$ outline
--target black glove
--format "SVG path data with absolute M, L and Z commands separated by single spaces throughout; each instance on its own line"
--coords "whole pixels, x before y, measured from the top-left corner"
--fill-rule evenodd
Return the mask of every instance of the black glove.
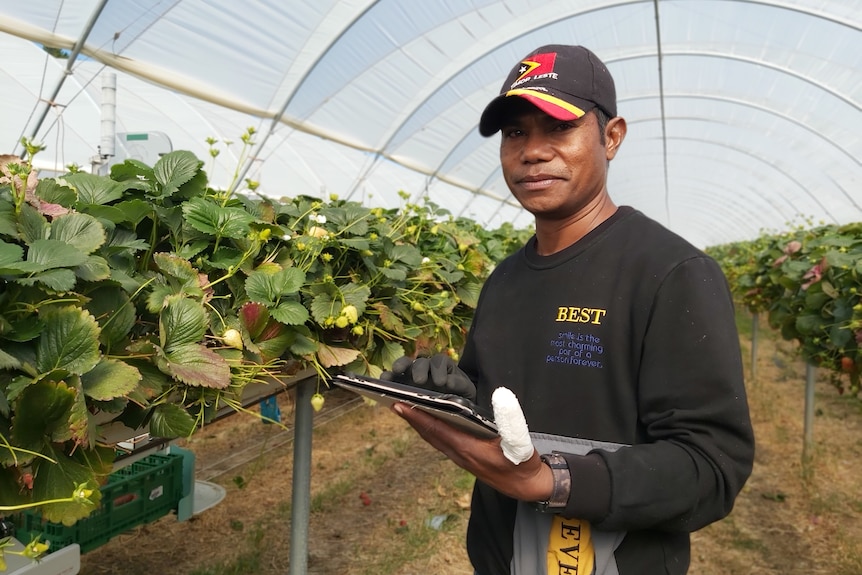
M 457 365 L 451 357 L 443 353 L 439 353 L 430 358 L 421 357 L 414 360 L 410 357 L 404 356 L 394 362 L 390 371 L 385 371 L 380 375 L 382 379 L 413 386 L 458 395 L 475 402 L 476 396 L 476 389 L 474 384 L 470 379 Z

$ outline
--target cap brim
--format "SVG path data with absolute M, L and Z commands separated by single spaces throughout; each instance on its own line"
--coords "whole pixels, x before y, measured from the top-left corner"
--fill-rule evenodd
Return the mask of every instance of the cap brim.
M 548 115 L 559 120 L 573 120 L 581 117 L 594 107 L 594 103 L 569 96 L 564 99 L 551 91 L 543 92 L 526 89 L 515 89 L 500 95 L 490 102 L 483 112 L 479 125 L 479 131 L 482 136 L 488 137 L 500 130 L 507 118 L 508 98 L 513 97 L 518 97 L 528 101 Z

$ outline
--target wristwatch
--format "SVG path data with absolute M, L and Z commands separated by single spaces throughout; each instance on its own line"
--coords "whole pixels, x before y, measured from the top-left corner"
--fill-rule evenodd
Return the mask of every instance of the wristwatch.
M 540 459 L 552 469 L 554 484 L 552 494 L 548 500 L 535 503 L 536 508 L 540 511 L 550 513 L 556 513 L 562 511 L 567 505 L 571 489 L 571 474 L 566 460 L 559 452 L 554 452 L 547 454 L 541 454 Z

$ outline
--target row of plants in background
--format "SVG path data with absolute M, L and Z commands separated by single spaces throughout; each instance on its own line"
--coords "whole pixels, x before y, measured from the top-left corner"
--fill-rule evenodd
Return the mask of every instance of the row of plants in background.
M 779 234 L 765 234 L 755 240 L 719 246 L 708 250 L 721 264 L 737 300 L 751 313 L 767 315 L 769 326 L 780 331 L 784 339 L 798 342 L 800 355 L 810 364 L 830 370 L 830 379 L 840 392 L 859 396 L 862 373 L 862 256 L 862 222 L 844 225 L 830 225 L 808 228 L 801 227 Z
M 100 426 L 118 420 L 133 429 L 144 426 L 156 437 L 187 437 L 224 406 L 238 407 L 243 388 L 254 380 L 278 384 L 302 369 L 315 368 L 323 380 L 337 370 L 377 376 L 401 355 L 445 351 L 455 355 L 462 346 L 482 284 L 495 263 L 519 247 L 531 232 L 507 226 L 488 231 L 431 203 L 405 203 L 397 209 L 370 208 L 351 201 L 300 196 L 277 200 L 258 196 L 251 181 L 247 193 L 236 194 L 210 188 L 202 161 L 187 151 L 172 152 L 151 166 L 132 160 L 113 166 L 108 177 L 73 171 L 59 178 L 39 179 L 31 164 L 38 147 L 27 143 L 26 157 L 0 158 L 0 515 L 41 503 L 44 518 L 69 525 L 99 505 L 99 485 L 111 471 L 116 450 L 100 440 Z

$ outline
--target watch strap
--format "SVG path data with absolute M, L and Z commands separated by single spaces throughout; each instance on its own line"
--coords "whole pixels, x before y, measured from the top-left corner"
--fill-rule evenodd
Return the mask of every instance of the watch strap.
M 545 512 L 558 512 L 565 508 L 568 503 L 569 496 L 571 491 L 571 474 L 566 459 L 559 453 L 554 451 L 548 454 L 544 454 L 540 455 L 540 459 L 551 468 L 553 476 L 553 491 L 549 499 L 545 501 L 537 502 L 536 505 L 539 510 Z

